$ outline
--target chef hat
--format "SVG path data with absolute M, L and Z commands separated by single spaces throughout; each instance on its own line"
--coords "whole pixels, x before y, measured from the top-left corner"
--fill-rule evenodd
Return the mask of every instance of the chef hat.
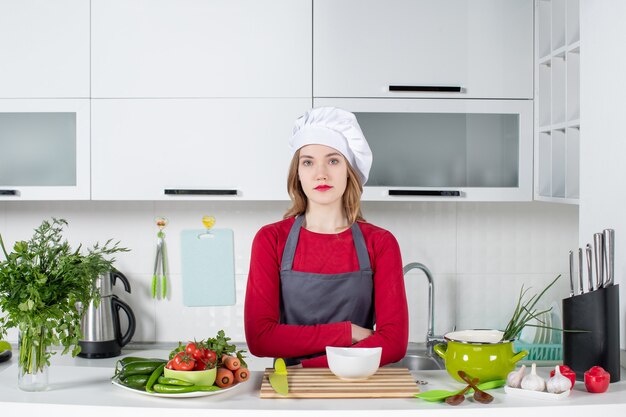
M 366 183 L 372 163 L 372 153 L 355 116 L 350 112 L 335 107 L 320 107 L 312 109 L 296 120 L 291 139 L 289 143 L 292 157 L 303 145 L 316 144 L 329 146 L 341 152 L 351 165 L 360 175 L 362 184 Z

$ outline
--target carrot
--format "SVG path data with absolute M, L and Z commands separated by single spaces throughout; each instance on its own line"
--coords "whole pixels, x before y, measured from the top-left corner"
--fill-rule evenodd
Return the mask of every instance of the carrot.
M 243 367 L 239 367 L 234 373 L 235 382 L 242 382 L 246 381 L 249 377 L 249 373 L 248 369 Z
M 226 388 L 233 384 L 234 378 L 233 372 L 226 368 L 221 367 L 218 368 L 216 377 L 215 384 L 222 388 Z
M 222 365 L 232 371 L 234 371 L 238 369 L 241 365 L 239 359 L 236 357 L 228 355 L 223 355 L 222 358 Z

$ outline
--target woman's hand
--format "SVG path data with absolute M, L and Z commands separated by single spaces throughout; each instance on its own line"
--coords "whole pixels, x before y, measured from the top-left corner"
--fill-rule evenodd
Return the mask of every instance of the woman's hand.
M 373 332 L 371 329 L 367 329 L 354 324 L 351 324 L 352 336 L 352 343 L 357 343 L 365 339 L 373 334 Z

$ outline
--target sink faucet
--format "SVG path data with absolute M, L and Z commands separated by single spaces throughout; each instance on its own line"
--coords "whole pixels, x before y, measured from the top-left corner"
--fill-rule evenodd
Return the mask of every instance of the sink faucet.
M 434 283 L 431 271 L 424 265 L 420 263 L 412 262 L 403 267 L 403 273 L 404 275 L 413 269 L 419 269 L 423 271 L 427 278 L 429 287 L 428 294 L 428 327 L 426 337 L 426 345 L 428 354 L 439 360 L 439 356 L 434 353 L 433 349 L 436 344 L 446 342 L 444 338 L 434 336 Z

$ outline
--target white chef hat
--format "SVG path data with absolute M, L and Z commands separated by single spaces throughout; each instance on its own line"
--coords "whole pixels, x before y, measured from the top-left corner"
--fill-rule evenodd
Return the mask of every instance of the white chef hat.
M 292 157 L 303 145 L 318 144 L 329 146 L 341 152 L 351 165 L 360 175 L 362 184 L 366 183 L 372 163 L 372 153 L 354 114 L 342 109 L 331 107 L 318 107 L 308 111 L 295 122 L 291 139 L 289 143 Z

